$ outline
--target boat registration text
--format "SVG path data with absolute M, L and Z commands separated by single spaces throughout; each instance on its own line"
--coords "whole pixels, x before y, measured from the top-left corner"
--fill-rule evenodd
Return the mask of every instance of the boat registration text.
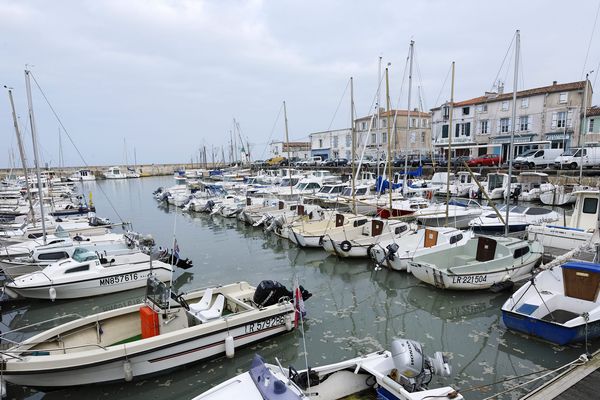
M 130 273 L 126 274 L 118 275 L 100 279 L 100 286 L 105 286 L 118 284 L 138 280 L 138 273 Z
M 251 333 L 282 325 L 286 324 L 285 323 L 285 319 L 283 315 L 278 315 L 259 321 L 255 322 L 245 325 L 245 333 Z
M 457 284 L 476 284 L 486 282 L 487 278 L 487 275 L 470 275 L 468 276 L 453 276 L 452 279 L 452 283 Z

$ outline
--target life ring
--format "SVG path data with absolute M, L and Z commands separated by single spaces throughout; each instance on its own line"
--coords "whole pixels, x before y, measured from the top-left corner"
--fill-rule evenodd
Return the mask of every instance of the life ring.
M 352 245 L 349 241 L 345 240 L 340 243 L 340 247 L 342 251 L 347 252 L 351 250 L 352 246 Z

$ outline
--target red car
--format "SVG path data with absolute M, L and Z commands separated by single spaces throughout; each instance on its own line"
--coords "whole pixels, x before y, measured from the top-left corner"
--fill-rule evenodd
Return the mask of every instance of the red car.
M 468 161 L 468 165 L 472 167 L 487 166 L 499 166 L 502 160 L 500 155 L 492 154 L 486 154 L 473 159 Z

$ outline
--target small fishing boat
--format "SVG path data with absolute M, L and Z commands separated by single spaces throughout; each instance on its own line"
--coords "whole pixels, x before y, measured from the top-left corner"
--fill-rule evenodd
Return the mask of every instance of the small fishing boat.
M 108 168 L 104 173 L 105 178 L 108 179 L 126 179 L 127 177 L 126 173 L 125 172 L 122 168 L 115 166 Z
M 283 286 L 264 285 L 254 288 L 245 282 L 241 282 L 175 295 L 167 285 L 152 276 L 148 278 L 145 303 L 123 307 L 77 319 L 49 329 L 0 351 L 0 362 L 3 367 L 2 379 L 16 385 L 51 388 L 117 381 L 127 381 L 162 372 L 223 354 L 233 357 L 236 347 L 244 346 L 293 329 L 297 310 L 290 298 L 295 296 Z M 312 295 L 298 286 L 294 293 L 305 300 Z M 2 332 L 0 338 L 10 333 Z
M 445 289 L 468 290 L 488 289 L 494 285 L 510 281 L 515 281 L 527 277 L 535 266 L 541 261 L 543 246 L 537 242 L 531 242 L 509 237 L 494 237 L 480 236 L 470 239 L 464 246 L 446 248 L 413 258 L 413 260 L 408 262 L 408 270 L 418 279 L 436 287 Z
M 590 243 L 598 225 L 598 218 L 600 198 L 600 192 L 597 190 L 586 190 L 575 192 L 576 201 L 573 213 L 565 226 L 548 224 L 538 225 L 532 225 L 527 228 L 529 240 L 538 240 L 547 248 L 558 249 L 558 254 L 564 253 L 564 250 L 570 250 Z
M 447 206 L 443 203 L 436 203 L 432 204 L 427 207 L 417 210 L 413 215 L 421 225 L 437 227 L 450 226 L 457 228 L 468 228 L 471 220 L 481 215 L 484 211 L 480 204 L 473 200 L 469 200 L 465 203 L 457 200 L 451 200 Z M 448 212 L 446 215 L 446 208 Z
M 465 245 L 474 235 L 472 231 L 462 231 L 456 228 L 444 227 L 420 229 L 397 239 L 379 242 L 369 250 L 369 255 L 377 265 L 384 265 L 393 270 L 401 271 L 407 269 L 407 263 L 415 257 L 426 254 L 446 248 L 457 247 Z
M 405 199 L 397 200 L 392 201 L 391 214 L 390 213 L 390 207 L 377 207 L 377 215 L 382 218 L 390 218 L 390 214 L 393 217 L 411 215 L 420 210 L 428 208 L 431 204 L 430 201 L 422 197 L 416 196 Z
M 439 196 L 445 196 L 448 190 L 451 196 L 462 197 L 469 197 L 469 193 L 473 190 L 475 193 L 478 189 L 476 181 L 481 178 L 481 174 L 474 172 L 470 173 L 466 171 L 459 171 L 456 175 L 455 179 L 450 181 L 450 185 L 447 187 L 447 182 L 443 182 L 437 189 L 438 190 L 434 193 Z
M 541 185 L 540 191 L 541 190 L 539 198 L 542 203 L 546 205 L 557 206 L 561 206 L 574 203 L 576 199 L 574 193 L 581 190 L 586 189 L 580 185 L 554 185 L 550 183 L 545 183 L 547 184 Z
M 600 302 L 598 296 L 600 289 L 600 264 L 576 261 L 570 261 L 558 266 L 542 271 L 513 294 L 502 306 L 502 315 L 504 323 L 509 329 L 561 345 L 588 340 L 600 337 Z
M 489 198 L 492 199 L 502 199 L 506 198 L 507 190 L 509 186 L 508 179 L 509 181 L 509 175 L 505 173 L 489 173 L 487 176 L 487 180 L 480 183 Z M 518 185 L 518 180 L 516 176 L 511 176 L 510 192 L 511 196 Z M 478 196 L 479 186 L 476 186 L 471 189 L 470 196 L 472 198 L 477 198 Z
M 539 200 L 542 192 L 542 187 L 548 187 L 542 185 L 549 185 L 553 187 L 551 183 L 549 183 L 549 178 L 548 174 L 539 172 L 521 172 L 518 177 L 520 191 L 518 199 L 522 201 L 532 201 Z
M 341 231 L 344 227 L 350 224 L 355 227 L 363 225 L 368 222 L 368 218 L 360 215 L 336 213 L 332 213 L 330 217 L 322 220 L 302 222 L 290 226 L 288 230 L 288 239 L 294 243 L 301 247 L 312 247 L 317 248 L 322 246 L 322 241 L 325 234 L 333 234 L 337 231 Z
M 416 227 L 405 222 L 394 220 L 384 220 L 373 218 L 369 222 L 356 226 L 346 226 L 341 230 L 324 235 L 322 241 L 322 246 L 326 252 L 343 258 L 350 257 L 369 257 L 369 249 L 380 242 L 399 238 L 412 232 Z
M 557 222 L 561 216 L 558 213 L 547 208 L 539 207 L 527 207 L 515 205 L 510 205 L 508 221 L 501 220 L 496 212 L 492 211 L 484 213 L 480 216 L 474 218 L 468 224 L 475 232 L 487 234 L 496 233 L 504 233 L 507 222 L 509 226 L 509 232 L 516 232 L 525 231 L 529 225 L 539 225 Z M 506 219 L 506 205 L 502 205 L 498 210 L 503 219 Z
M 86 248 L 76 248 L 70 258 L 50 264 L 42 269 L 28 274 L 22 275 L 6 283 L 3 288 L 4 292 L 12 298 L 27 298 L 56 300 L 87 297 L 134 289 L 145 286 L 148 276 L 152 274 L 161 281 L 167 281 L 171 278 L 172 270 L 170 265 L 157 260 L 151 261 L 150 255 L 140 252 L 118 255 L 108 255 L 110 259 Z
M 390 351 L 380 351 L 333 364 L 298 371 L 291 366 L 285 370 L 281 365 L 267 364 L 259 355 L 255 356 L 248 371 L 230 379 L 194 398 L 193 400 L 229 400 L 234 399 L 257 400 L 298 400 L 310 398 L 325 400 L 331 400 L 351 398 L 368 398 L 406 400 L 422 400 L 434 398 L 447 399 L 464 399 L 453 387 L 427 388 L 434 375 L 451 376 L 451 368 L 446 357 L 440 352 L 436 352 L 433 357 L 425 357 L 421 344 L 412 340 L 398 339 L 392 342 Z

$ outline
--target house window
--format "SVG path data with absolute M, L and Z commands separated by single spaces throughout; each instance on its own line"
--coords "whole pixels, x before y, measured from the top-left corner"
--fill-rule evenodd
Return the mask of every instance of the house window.
M 481 120 L 480 123 L 480 133 L 483 134 L 488 134 L 489 132 L 489 121 L 487 120 Z
M 563 92 L 559 94 L 559 103 L 563 104 L 566 103 L 567 103 L 568 98 L 568 94 L 567 92 Z
M 469 122 L 465 123 L 460 124 L 461 128 L 460 132 L 462 136 L 470 136 L 470 127 L 471 123 Z
M 519 127 L 520 131 L 528 131 L 529 129 L 529 117 L 527 116 L 523 116 L 519 117 Z
M 447 124 L 443 125 L 442 126 L 442 138 L 448 138 L 448 136 L 449 128 Z
M 463 107 L 462 110 L 462 114 L 465 115 L 469 115 L 470 113 L 470 107 Z
M 424 128 L 428 127 L 427 126 L 427 119 L 422 119 L 421 127 L 422 126 Z
M 507 111 L 509 108 L 509 102 L 507 101 L 503 101 L 501 105 L 501 108 L 503 111 Z
M 413 128 L 411 127 L 416 127 L 417 123 L 416 121 L 418 121 L 414 118 L 411 118 L 410 123 L 410 127 Z
M 504 118 L 500 119 L 500 132 L 503 133 L 508 133 L 510 128 L 509 127 L 509 118 Z
M 529 100 L 528 98 L 522 98 L 521 101 L 521 108 L 528 108 Z
M 382 128 L 386 128 L 387 126 L 387 119 L 381 119 L 381 126 Z
M 487 104 L 481 104 L 483 105 L 478 105 L 477 107 L 477 111 L 480 112 L 486 112 L 488 111 L 488 107 Z
M 381 137 L 382 143 L 387 143 L 387 134 L 386 132 L 382 132 Z
M 554 149 L 562 149 L 563 147 L 563 142 L 561 141 L 553 141 L 551 144 L 551 148 Z
M 590 119 L 588 123 L 588 132 L 591 133 L 593 132 L 594 128 L 594 119 Z
M 445 120 L 449 119 L 449 108 L 448 106 L 444 106 L 442 107 L 443 119 Z
M 351 141 L 352 139 L 350 134 L 347 134 L 346 137 L 346 147 L 350 147 L 351 145 Z
M 362 131 L 366 130 L 367 125 L 365 121 L 362 121 L 360 127 L 361 125 L 361 130 L 364 130 Z
M 323 148 L 323 139 L 319 139 L 319 148 Z
M 426 139 L 426 132 L 422 132 L 421 135 L 421 143 L 425 143 Z
M 376 144 L 377 140 L 377 137 L 375 133 L 372 133 L 371 136 L 371 142 L 372 144 Z
M 566 127 L 566 123 L 567 113 L 563 111 L 557 113 L 557 128 L 564 128 Z

